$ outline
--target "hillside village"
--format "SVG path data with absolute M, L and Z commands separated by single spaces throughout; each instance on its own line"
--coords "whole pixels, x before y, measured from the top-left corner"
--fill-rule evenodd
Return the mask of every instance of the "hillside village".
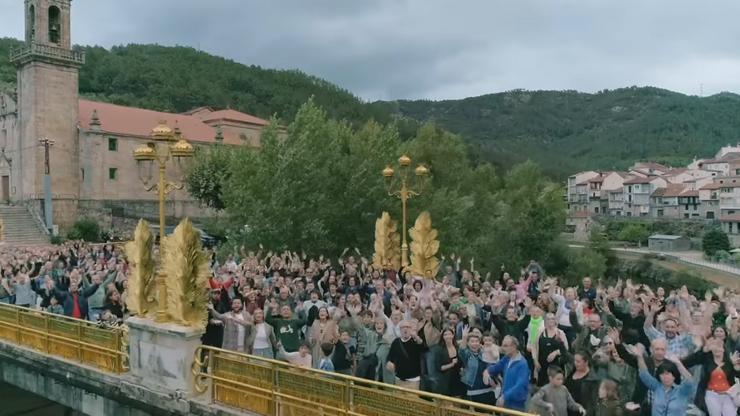
M 723 147 L 710 159 L 695 159 L 685 167 L 671 167 L 652 162 L 637 162 L 628 171 L 583 171 L 569 176 L 567 183 L 567 203 L 571 222 L 598 216 L 621 217 L 642 217 L 666 219 L 688 219 L 718 221 L 735 245 L 740 244 L 740 143 Z

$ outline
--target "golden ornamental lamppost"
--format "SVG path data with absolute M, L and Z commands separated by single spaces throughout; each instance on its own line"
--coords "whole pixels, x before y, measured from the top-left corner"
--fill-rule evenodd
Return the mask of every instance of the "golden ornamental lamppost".
M 159 242 L 160 246 L 159 253 L 161 259 L 163 251 L 166 232 L 165 211 L 165 202 L 167 194 L 184 188 L 184 183 L 178 183 L 166 180 L 167 162 L 172 161 L 183 173 L 194 155 L 194 148 L 181 134 L 178 128 L 174 130 L 167 126 L 165 121 L 161 121 L 151 132 L 152 142 L 137 147 L 134 151 L 133 156 L 137 164 L 138 175 L 148 192 L 154 191 L 158 192 L 159 206 Z M 165 274 L 161 267 L 156 277 L 158 305 L 155 318 L 157 322 L 167 322 Z M 157 163 L 159 174 L 157 183 L 149 185 L 153 178 L 153 170 L 155 162 Z
M 388 190 L 389 196 L 394 196 L 400 198 L 402 205 L 402 231 L 401 254 L 401 264 L 405 269 L 408 265 L 407 220 L 407 202 L 410 198 L 421 195 L 425 181 L 429 172 L 428 168 L 422 164 L 419 165 L 414 169 L 415 181 L 413 190 L 411 183 L 413 179 L 410 172 L 410 167 L 412 163 L 411 158 L 404 154 L 398 160 L 399 166 L 397 172 L 389 165 L 382 171 Z

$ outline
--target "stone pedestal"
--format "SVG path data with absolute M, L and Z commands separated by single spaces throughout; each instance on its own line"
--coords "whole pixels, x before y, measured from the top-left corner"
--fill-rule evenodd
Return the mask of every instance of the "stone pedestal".
M 191 369 L 196 349 L 201 345 L 201 337 L 203 330 L 185 327 L 170 323 L 157 323 L 150 319 L 131 317 L 126 322 L 129 328 L 130 368 L 130 374 L 138 382 L 151 389 L 171 393 L 177 393 L 177 396 L 188 396 L 194 392 L 194 379 Z

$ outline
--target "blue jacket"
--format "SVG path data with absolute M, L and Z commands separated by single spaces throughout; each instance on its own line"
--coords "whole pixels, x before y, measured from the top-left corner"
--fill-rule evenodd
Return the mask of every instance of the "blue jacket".
M 487 370 L 491 378 L 500 374 L 503 376 L 502 395 L 505 407 L 523 408 L 524 404 L 528 400 L 529 389 L 530 371 L 527 362 L 520 353 L 514 359 L 507 356 L 502 357 L 498 362 L 489 366 Z

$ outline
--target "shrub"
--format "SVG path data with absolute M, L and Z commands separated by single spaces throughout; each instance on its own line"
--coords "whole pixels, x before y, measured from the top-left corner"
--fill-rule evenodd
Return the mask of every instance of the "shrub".
M 67 238 L 73 240 L 83 240 L 89 242 L 100 242 L 101 232 L 99 224 L 91 219 L 83 218 L 78 220 L 77 220 L 67 234 Z
M 727 252 L 729 252 L 731 248 L 727 234 L 721 230 L 716 228 L 706 232 L 702 240 L 702 246 L 705 254 L 710 257 L 714 257 L 716 252 L 721 250 Z
M 650 234 L 647 228 L 640 224 L 631 224 L 621 230 L 618 235 L 618 239 L 622 241 L 627 241 L 636 244 L 641 244 L 647 242 L 648 238 Z

